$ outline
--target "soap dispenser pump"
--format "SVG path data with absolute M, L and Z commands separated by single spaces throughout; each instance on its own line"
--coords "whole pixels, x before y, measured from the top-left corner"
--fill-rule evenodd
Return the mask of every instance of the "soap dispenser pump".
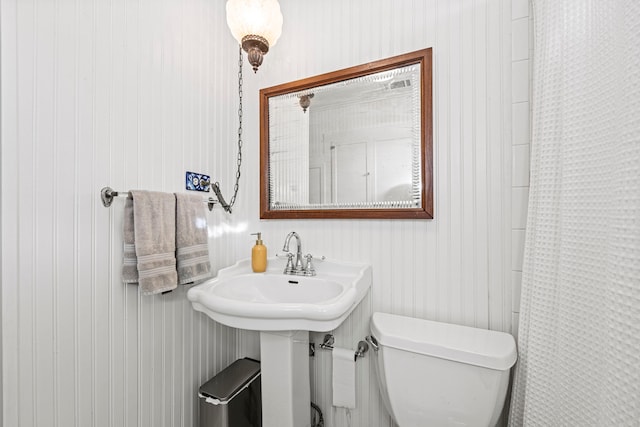
M 261 238 L 261 233 L 259 232 L 257 233 L 252 233 L 252 235 L 257 235 L 257 238 L 255 246 L 253 246 L 252 250 L 251 263 L 253 272 L 260 273 L 266 271 L 267 263 L 267 249 L 263 242 Z

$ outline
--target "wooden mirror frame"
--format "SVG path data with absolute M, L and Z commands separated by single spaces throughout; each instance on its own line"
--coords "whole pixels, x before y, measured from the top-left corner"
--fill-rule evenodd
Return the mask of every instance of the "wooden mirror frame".
M 260 219 L 297 219 L 314 218 L 337 219 L 433 219 L 433 139 L 432 104 L 432 48 L 417 51 L 300 80 L 287 83 L 260 90 Z M 277 210 L 269 210 L 269 98 L 293 92 L 298 92 L 316 87 L 356 78 L 414 64 L 420 64 L 421 128 L 421 179 L 422 183 L 421 206 L 417 208 L 360 208 Z

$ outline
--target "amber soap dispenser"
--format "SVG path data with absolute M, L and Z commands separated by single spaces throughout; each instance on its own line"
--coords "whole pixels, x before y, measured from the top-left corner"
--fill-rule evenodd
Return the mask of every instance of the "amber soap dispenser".
M 255 244 L 252 249 L 251 263 L 253 272 L 260 273 L 266 271 L 267 263 L 267 249 L 264 245 L 261 237 L 261 233 L 260 232 L 256 233 L 252 233 L 252 235 L 257 235 L 257 239 Z

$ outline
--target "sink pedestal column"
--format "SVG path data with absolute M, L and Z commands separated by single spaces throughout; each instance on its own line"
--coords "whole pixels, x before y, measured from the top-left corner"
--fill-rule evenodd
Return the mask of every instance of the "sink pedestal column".
M 262 402 L 263 427 L 310 427 L 310 384 L 309 361 L 309 331 L 262 331 L 260 335 Z

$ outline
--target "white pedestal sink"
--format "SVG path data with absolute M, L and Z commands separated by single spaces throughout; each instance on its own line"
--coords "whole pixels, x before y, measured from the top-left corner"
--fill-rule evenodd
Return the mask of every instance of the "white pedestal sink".
M 263 427 L 301 427 L 310 425 L 309 346 L 309 331 L 326 332 L 337 328 L 355 308 L 367 293 L 372 283 L 371 267 L 367 265 L 327 260 L 316 262 L 317 275 L 313 277 L 283 275 L 285 264 L 283 259 L 269 258 L 266 273 L 252 273 L 249 259 L 240 261 L 232 266 L 221 270 L 216 278 L 193 287 L 188 292 L 188 297 L 195 310 L 203 312 L 216 321 L 232 327 L 260 331 L 261 347 L 262 401 Z

